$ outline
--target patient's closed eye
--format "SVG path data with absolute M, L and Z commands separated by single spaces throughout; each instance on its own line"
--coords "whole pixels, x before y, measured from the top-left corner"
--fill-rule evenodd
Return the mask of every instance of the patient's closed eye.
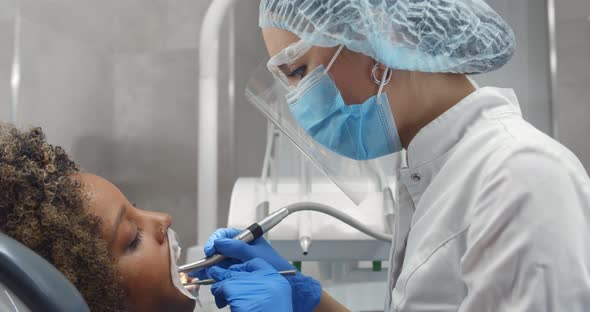
M 138 227 L 137 229 L 137 233 L 135 237 L 128 246 L 127 249 L 127 250 L 132 251 L 136 250 L 140 243 L 141 243 L 143 236 L 143 229 L 142 229 Z

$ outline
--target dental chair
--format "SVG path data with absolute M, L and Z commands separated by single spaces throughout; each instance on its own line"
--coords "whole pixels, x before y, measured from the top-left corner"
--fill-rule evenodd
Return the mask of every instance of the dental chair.
M 60 312 L 81 312 L 90 311 L 82 296 L 74 286 L 51 264 L 28 248 L 5 234 L 0 233 L 0 311 L 13 312 L 29 311 Z

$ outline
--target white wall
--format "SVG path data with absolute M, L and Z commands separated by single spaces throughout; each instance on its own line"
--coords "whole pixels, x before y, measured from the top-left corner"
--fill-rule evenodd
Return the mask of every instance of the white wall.
M 586 167 L 590 169 L 590 142 L 587 138 L 590 133 L 590 42 L 590 0 L 556 0 L 556 30 L 557 73 L 554 92 L 554 113 L 550 115 L 551 95 L 551 86 L 549 67 L 548 15 L 546 1 L 528 0 L 489 0 L 488 3 L 495 8 L 514 28 L 518 42 L 517 52 L 510 64 L 500 71 L 476 79 L 487 84 L 513 87 L 519 97 L 525 118 L 546 133 L 551 134 L 551 123 L 555 121 L 557 128 L 556 138 L 574 152 Z
M 13 34 L 14 30 L 14 22 L 11 16 L 0 16 L 0 48 L 0 73 L 0 120 L 6 120 L 10 119 L 11 113 L 11 108 L 10 104 L 11 99 L 10 78 L 14 42 L 14 38 Z M 2 12 L 1 8 L 0 6 L 0 12 Z
M 210 1 L 180 0 L 20 0 L 22 17 L 22 94 L 19 116 L 20 125 L 43 126 L 51 142 L 65 147 L 86 170 L 103 176 L 117 184 L 131 200 L 144 208 L 168 212 L 174 217 L 174 226 L 180 234 L 182 244 L 187 245 L 196 243 L 197 138 L 195 109 L 198 97 L 198 48 L 200 24 Z M 257 3 L 243 1 L 238 6 L 239 17 L 235 29 L 240 44 L 237 48 L 240 59 L 236 66 L 237 75 L 236 114 L 242 116 L 231 134 L 225 128 L 220 130 L 220 222 L 226 219 L 231 189 L 238 175 L 257 175 L 261 167 L 264 144 L 264 120 L 243 97 L 244 84 L 251 67 L 258 63 L 262 46 L 257 28 Z M 19 0 L 0 0 L 0 119 L 7 120 L 10 115 L 10 72 L 13 54 L 15 5 Z M 221 96 L 220 125 L 226 124 L 229 119 L 226 99 Z M 235 155 L 227 154 L 229 138 L 236 135 Z M 223 41 L 220 60 L 227 65 L 227 42 Z M 221 67 L 221 86 L 227 83 L 228 67 Z M 227 170 L 234 158 L 238 160 L 233 170 Z M 224 32 L 230 31 L 226 24 Z
M 490 85 L 514 89 L 518 97 L 524 117 L 535 126 L 546 133 L 551 134 L 551 125 L 550 106 L 551 100 L 549 66 L 547 10 L 542 0 L 488 0 L 487 3 L 495 9 L 512 27 L 515 33 L 517 42 L 517 49 L 513 58 L 506 66 L 499 70 L 485 75 L 473 77 L 483 85 Z
M 76 155 L 82 165 L 92 171 L 98 171 L 109 166 L 110 160 L 104 156 L 104 149 L 98 144 L 79 149 L 79 144 L 88 139 L 100 141 L 111 136 L 111 119 L 112 103 L 110 81 L 110 71 L 106 54 L 95 47 L 92 38 L 77 39 L 70 33 L 60 31 L 45 21 L 38 21 L 30 17 L 41 14 L 35 4 L 45 2 L 23 1 L 21 27 L 21 94 L 17 117 L 21 126 L 39 125 L 43 126 L 49 137 Z M 9 119 L 11 110 L 10 76 L 15 38 L 15 0 L 0 2 L 0 7 L 5 17 L 0 28 L 0 39 L 3 43 L 0 47 L 0 98 L 2 102 L 0 116 L 4 120 Z M 63 22 L 62 18 L 54 21 Z
M 589 137 L 590 131 L 590 0 L 556 0 L 556 32 L 558 65 L 556 98 L 557 102 L 556 119 L 558 130 L 558 139 L 571 149 L 581 159 L 587 170 L 590 170 L 590 141 Z

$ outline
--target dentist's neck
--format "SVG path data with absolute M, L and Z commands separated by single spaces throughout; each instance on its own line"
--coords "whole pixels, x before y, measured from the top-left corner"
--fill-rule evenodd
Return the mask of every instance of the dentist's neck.
M 476 90 L 465 75 L 451 74 L 440 74 L 400 71 L 394 71 L 391 82 L 385 87 L 401 140 L 402 146 L 407 149 L 411 141 L 422 128 L 431 122 L 450 108 Z

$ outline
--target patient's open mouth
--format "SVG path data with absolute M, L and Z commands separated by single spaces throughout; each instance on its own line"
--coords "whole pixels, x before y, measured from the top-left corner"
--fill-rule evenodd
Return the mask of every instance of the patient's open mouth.
M 178 267 L 177 263 L 180 258 L 181 254 L 181 249 L 179 245 L 176 237 L 176 233 L 172 230 L 168 228 L 168 238 L 170 258 L 170 266 L 171 278 L 174 285 L 178 290 L 186 296 L 194 300 L 197 298 L 182 285 L 188 283 L 188 275 L 185 273 L 178 273 Z
M 179 278 L 182 284 L 184 284 L 188 283 L 188 274 L 184 273 L 178 273 Z

